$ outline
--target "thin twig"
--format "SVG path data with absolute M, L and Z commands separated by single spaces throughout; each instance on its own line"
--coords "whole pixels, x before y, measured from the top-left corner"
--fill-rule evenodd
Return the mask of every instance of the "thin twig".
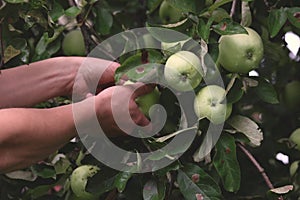
M 258 162 L 250 152 L 241 144 L 237 144 L 238 146 L 245 154 L 258 170 L 260 172 L 266 183 L 269 188 L 270 189 L 274 189 L 274 187 L 269 178 L 262 167 L 260 165 Z
M 236 8 L 237 0 L 233 0 L 230 14 L 230 18 L 231 16 L 232 18 L 235 13 Z

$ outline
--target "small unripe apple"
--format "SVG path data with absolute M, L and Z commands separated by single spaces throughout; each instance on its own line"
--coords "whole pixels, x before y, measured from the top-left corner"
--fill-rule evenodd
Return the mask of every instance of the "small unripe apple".
M 220 37 L 219 42 L 219 54 L 218 61 L 227 71 L 237 73 L 247 73 L 254 69 L 258 68 L 263 56 L 264 49 L 262 40 L 258 33 L 252 29 L 246 27 L 247 34 L 240 34 L 224 35 Z
M 99 167 L 92 165 L 83 165 L 78 167 L 72 172 L 70 180 L 70 185 L 73 192 L 77 197 L 83 200 L 94 200 L 97 198 L 92 194 L 90 193 L 85 190 L 87 184 L 88 178 L 89 178 L 95 175 L 100 169 Z
M 225 91 L 222 87 L 215 85 L 208 85 L 203 88 L 198 92 L 194 101 L 194 109 L 197 116 L 201 119 L 205 118 L 209 119 L 212 123 L 216 124 L 220 124 L 224 122 L 230 115 L 232 111 L 232 104 L 224 104 L 223 101 L 225 97 Z
M 77 29 L 69 32 L 65 35 L 62 44 L 62 49 L 65 55 L 70 56 L 84 56 L 85 54 L 85 46 L 84 39 L 82 33 L 79 29 Z
M 139 107 L 139 108 L 145 116 L 149 118 L 150 117 L 150 113 L 149 112 L 151 107 L 159 102 L 160 97 L 160 93 L 156 86 L 156 88 L 153 91 L 149 93 L 142 96 L 137 97 L 135 101 Z
M 300 151 L 300 128 L 299 128 L 295 130 L 291 133 L 291 134 L 289 138 L 296 146 L 296 149 Z
M 177 22 L 181 19 L 182 15 L 182 12 L 178 9 L 169 4 L 166 0 L 164 0 L 161 4 L 159 10 L 159 16 L 161 20 L 164 24 L 176 23 Z
M 300 81 L 298 81 L 294 80 L 286 84 L 283 93 L 283 98 L 284 102 L 289 109 L 294 110 L 300 110 Z
M 164 72 L 164 76 L 168 84 L 173 88 L 179 91 L 189 91 L 197 87 L 201 81 L 202 80 L 203 72 L 201 65 L 200 59 L 193 53 L 188 51 L 179 51 L 169 57 L 165 65 Z

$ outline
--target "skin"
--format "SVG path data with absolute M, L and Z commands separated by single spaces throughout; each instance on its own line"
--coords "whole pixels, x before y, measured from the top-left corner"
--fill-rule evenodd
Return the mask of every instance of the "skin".
M 80 57 L 59 57 L 45 60 L 5 70 L 1 70 L 0 79 L 0 108 L 0 150 L 0 173 L 4 173 L 27 167 L 44 159 L 66 144 L 73 138 L 77 136 L 71 104 L 47 109 L 40 109 L 30 108 L 31 106 L 57 96 L 71 96 L 73 89 L 75 79 L 79 68 L 86 58 Z M 98 66 L 98 69 L 104 71 L 104 66 L 110 65 L 105 71 L 96 88 L 97 96 L 92 95 L 93 91 L 90 87 L 89 81 L 94 79 L 93 75 L 98 74 L 91 70 L 77 76 L 76 88 L 75 93 L 76 100 L 75 104 L 83 107 L 89 103 L 92 97 L 95 101 L 95 108 L 98 120 L 106 134 L 110 137 L 124 135 L 126 134 L 115 124 L 111 109 L 111 100 L 114 90 L 118 89 L 122 94 L 122 98 L 117 100 L 116 106 L 120 106 L 120 116 L 124 111 L 123 98 L 130 98 L 129 111 L 133 121 L 140 126 L 144 126 L 149 124 L 149 120 L 142 114 L 135 102 L 135 98 L 148 93 L 154 88 L 140 83 L 135 84 L 129 87 L 125 86 L 112 86 L 114 82 L 114 73 L 119 64 L 104 60 L 92 58 L 87 58 L 90 65 Z M 88 110 L 83 110 L 78 123 L 85 123 L 93 116 Z M 129 119 L 123 119 L 125 124 L 129 124 Z M 128 131 L 132 128 L 128 125 Z M 138 88 L 133 94 L 131 93 Z

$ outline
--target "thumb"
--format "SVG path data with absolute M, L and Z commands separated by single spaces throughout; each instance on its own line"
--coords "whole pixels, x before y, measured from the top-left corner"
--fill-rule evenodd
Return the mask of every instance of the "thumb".
M 151 84 L 147 84 L 139 82 L 135 83 L 131 85 L 130 85 L 133 89 L 134 90 L 133 95 L 132 95 L 134 99 L 140 96 L 142 96 L 149 93 L 153 91 L 156 85 L 152 83 Z

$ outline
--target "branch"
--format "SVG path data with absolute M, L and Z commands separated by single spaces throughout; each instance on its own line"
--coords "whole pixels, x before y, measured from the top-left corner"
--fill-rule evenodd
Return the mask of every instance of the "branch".
M 231 19 L 235 13 L 236 8 L 237 0 L 233 0 L 231 10 L 230 15 Z
M 270 189 L 274 189 L 274 187 L 269 178 L 262 167 L 260 165 L 258 162 L 248 150 L 241 144 L 237 144 L 238 146 L 245 154 L 258 170 L 260 172 L 266 183 L 269 188 Z

